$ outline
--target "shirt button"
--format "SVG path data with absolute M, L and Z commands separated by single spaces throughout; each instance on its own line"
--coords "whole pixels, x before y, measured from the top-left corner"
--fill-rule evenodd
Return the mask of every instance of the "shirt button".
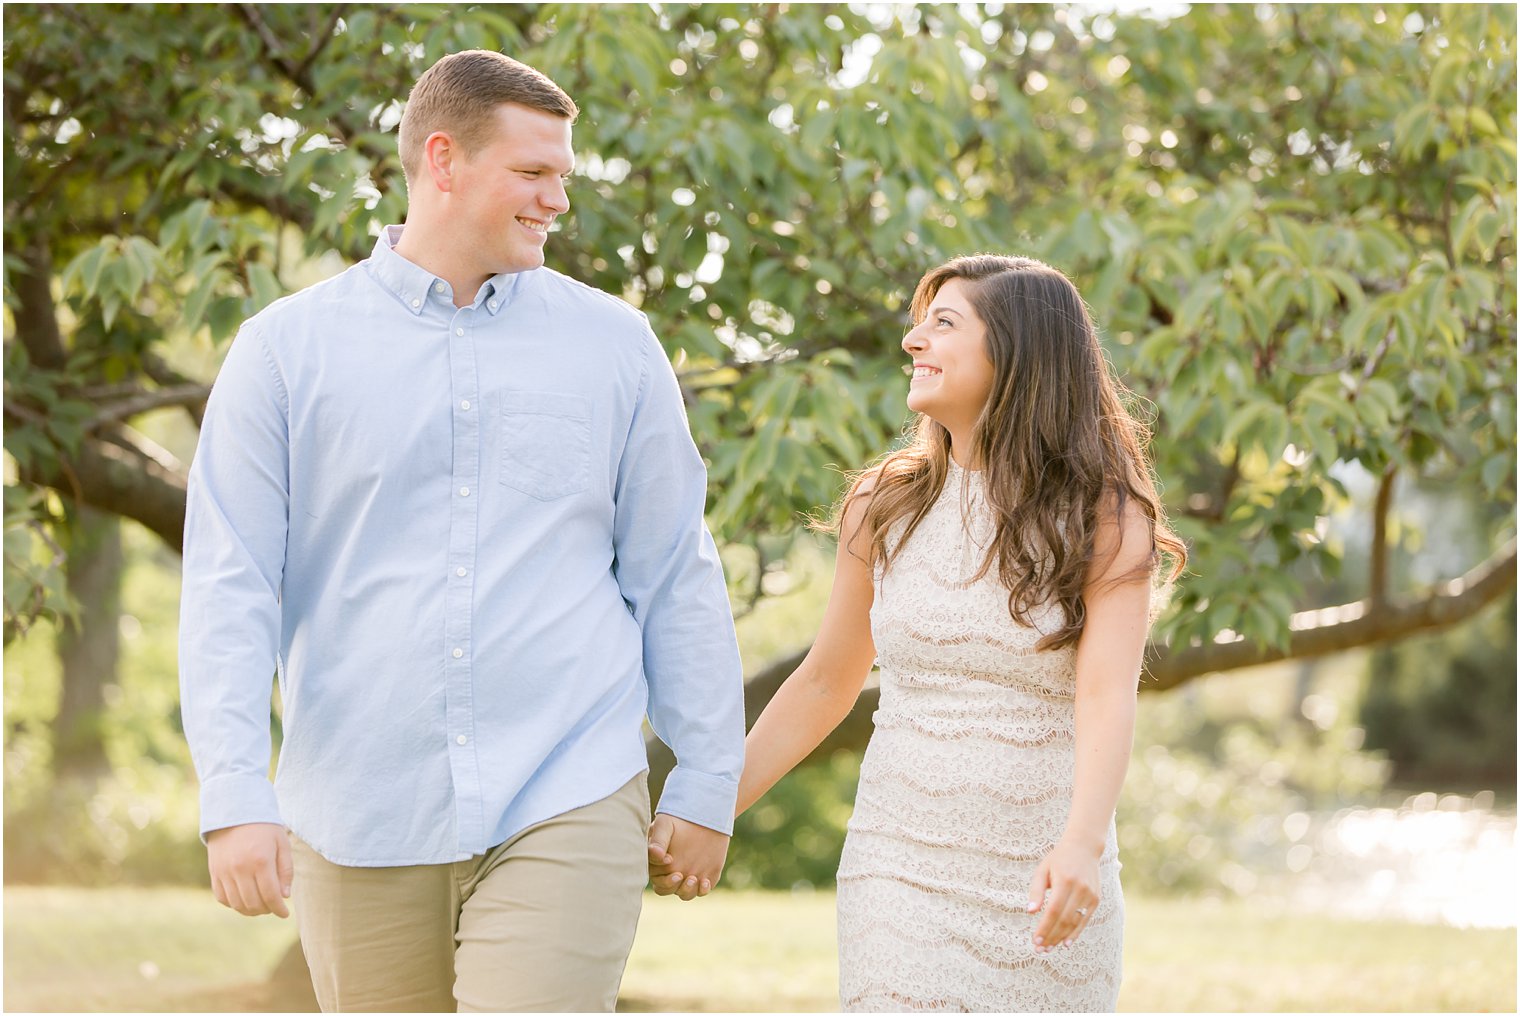
M 460 328 L 456 328 L 456 336 L 464 336 L 464 329 Z
M 498 306 L 498 301 L 490 301 L 488 306 L 491 311 L 495 311 Z
M 463 577 L 467 575 L 467 569 L 461 567 L 456 570 L 456 576 Z
M 411 302 L 411 306 L 414 308 L 420 307 L 422 300 L 414 298 Z
M 462 400 L 460 404 L 461 409 L 466 411 L 471 408 L 471 404 L 469 400 Z
M 460 492 L 461 496 L 469 496 L 470 490 L 468 487 L 461 487 Z
M 467 744 L 468 740 L 466 735 L 461 734 L 456 737 L 456 743 L 462 746 Z
M 455 648 L 452 652 L 453 657 L 457 659 L 463 657 L 463 652 L 462 648 Z
M 434 285 L 435 292 L 443 293 L 446 287 L 445 283 L 441 281 L 437 281 Z

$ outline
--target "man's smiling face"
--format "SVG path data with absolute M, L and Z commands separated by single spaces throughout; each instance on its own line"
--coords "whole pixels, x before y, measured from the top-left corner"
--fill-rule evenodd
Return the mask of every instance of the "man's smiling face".
M 448 205 L 450 225 L 467 259 L 484 275 L 519 272 L 539 267 L 544 263 L 543 249 L 551 222 L 570 208 L 564 182 L 575 165 L 571 141 L 571 120 L 517 104 L 509 103 L 496 108 L 494 136 L 475 152 L 455 154 Z

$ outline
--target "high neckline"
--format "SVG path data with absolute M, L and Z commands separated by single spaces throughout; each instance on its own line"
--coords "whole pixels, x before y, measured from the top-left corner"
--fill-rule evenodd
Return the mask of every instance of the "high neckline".
M 968 477 L 980 480 L 982 475 L 982 470 L 975 470 L 964 467 L 957 463 L 953 456 L 947 455 L 949 466 L 949 471 L 948 475 L 952 477 Z

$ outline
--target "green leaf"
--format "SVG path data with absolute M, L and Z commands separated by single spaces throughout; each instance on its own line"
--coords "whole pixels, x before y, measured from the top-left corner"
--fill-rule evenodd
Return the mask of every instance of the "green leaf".
M 1348 308 L 1353 310 L 1363 305 L 1366 299 L 1360 284 L 1350 273 L 1338 268 L 1326 268 L 1322 270 L 1323 276 L 1331 282 L 1344 298 Z
M 218 269 L 201 274 L 182 304 L 181 320 L 187 332 L 194 332 L 199 328 L 203 321 L 212 296 L 224 274 Z
M 803 150 L 810 153 L 822 153 L 834 138 L 838 122 L 837 113 L 833 110 L 814 111 L 808 115 L 801 128 L 799 143 Z
M 1454 86 L 1460 75 L 1464 77 L 1469 65 L 1467 55 L 1459 50 L 1446 53 L 1436 62 L 1431 72 L 1428 93 L 1434 101 L 1460 98 Z
M 1217 298 L 1217 291 L 1212 284 L 1212 280 L 1200 279 L 1193 289 L 1185 296 L 1176 315 L 1175 325 L 1181 334 L 1190 335 L 1202 330 L 1205 312 Z
M 1395 150 L 1402 157 L 1408 158 L 1420 155 L 1433 139 L 1434 123 L 1433 109 L 1429 103 L 1418 103 L 1408 109 L 1397 117 L 1394 124 Z
M 1465 254 L 1472 237 L 1478 216 L 1489 206 L 1488 200 L 1482 195 L 1470 198 L 1461 208 L 1454 219 L 1451 231 L 1453 248 L 1459 258 Z
M 1365 301 L 1349 313 L 1343 322 L 1340 330 L 1342 342 L 1347 350 L 1369 349 L 1375 340 L 1368 335 L 1374 323 L 1374 317 L 1378 319 L 1376 323 L 1381 324 L 1382 315 L 1377 311 L 1374 304 Z
M 1481 478 L 1486 494 L 1490 497 L 1496 497 L 1503 491 L 1511 491 L 1513 487 L 1512 479 L 1515 460 L 1512 453 L 1491 456 L 1484 461 L 1481 471 Z
M 1496 136 L 1500 134 L 1500 129 L 1491 114 L 1481 107 L 1471 106 L 1466 109 L 1469 122 L 1485 135 Z
M 244 319 L 245 315 L 244 301 L 236 297 L 222 296 L 212 300 L 208 311 L 207 318 L 213 341 L 219 344 L 232 335 Z
M 1221 436 L 1221 444 L 1227 447 L 1236 445 L 1243 434 L 1274 407 L 1264 401 L 1251 401 L 1229 412 L 1224 430 Z
M 247 273 L 250 291 L 256 309 L 264 307 L 283 295 L 283 288 L 271 269 L 264 264 L 255 262 L 248 265 Z
M 1339 445 L 1329 427 L 1325 425 L 1321 414 L 1311 414 L 1301 436 L 1308 444 L 1308 448 L 1319 463 L 1325 468 L 1331 467 L 1340 460 Z
M 64 276 L 64 284 L 67 289 L 74 283 L 78 284 L 83 295 L 88 299 L 94 299 L 98 294 L 101 276 L 107 262 L 107 254 L 116 248 L 114 238 L 105 238 L 83 253 L 71 263 Z
M 108 292 L 101 295 L 100 302 L 103 326 L 109 331 L 112 327 L 122 305 L 121 299 L 117 292 Z
M 1483 213 L 1478 217 L 1476 231 L 1480 254 L 1485 255 L 1495 249 L 1500 235 L 1504 227 L 1504 222 L 1496 212 L 1490 210 Z

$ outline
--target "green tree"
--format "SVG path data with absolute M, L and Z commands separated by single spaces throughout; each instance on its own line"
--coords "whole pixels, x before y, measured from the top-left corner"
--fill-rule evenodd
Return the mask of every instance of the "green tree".
M 1170 20 L 1032 5 L 855 9 L 774 5 L 371 7 L 231 4 L 215 6 L 11 6 L 4 11 L 5 205 L 6 639 L 59 603 L 54 527 L 64 500 L 135 519 L 177 548 L 183 523 L 184 465 L 133 425 L 155 410 L 200 411 L 209 377 L 184 350 L 225 343 L 243 317 L 366 252 L 379 225 L 401 219 L 405 196 L 392 134 L 409 82 L 445 51 L 501 48 L 547 71 L 582 103 L 573 214 L 549 246 L 551 264 L 642 307 L 675 359 L 711 478 L 709 517 L 722 542 L 763 549 L 839 492 L 838 468 L 859 466 L 890 445 L 903 421 L 900 339 L 905 301 L 921 271 L 951 254 L 987 248 L 1033 253 L 1069 271 L 1090 300 L 1115 365 L 1154 408 L 1155 454 L 1171 513 L 1193 549 L 1192 571 L 1157 633 L 1151 687 L 1262 661 L 1376 644 L 1469 616 L 1513 587 L 1515 439 L 1515 12 L 1492 6 L 1202 7 Z M 1509 506 L 1484 541 L 1488 556 L 1452 583 L 1416 589 L 1387 566 L 1398 537 L 1396 486 L 1414 476 L 1472 489 Z M 1375 537 L 1359 601 L 1316 603 L 1312 577 L 1336 574 L 1341 549 L 1319 536 L 1321 520 L 1347 502 L 1346 471 L 1359 466 L 1382 482 L 1365 524 Z M 786 660 L 756 685 L 756 699 L 790 669 Z
M 1516 611 L 1512 596 L 1445 637 L 1416 638 L 1395 646 L 1382 646 L 1370 656 L 1360 714 L 1369 748 L 1386 752 L 1394 767 L 1394 778 L 1404 783 L 1463 787 L 1485 783 L 1511 787 L 1515 784 L 1516 698 Z

